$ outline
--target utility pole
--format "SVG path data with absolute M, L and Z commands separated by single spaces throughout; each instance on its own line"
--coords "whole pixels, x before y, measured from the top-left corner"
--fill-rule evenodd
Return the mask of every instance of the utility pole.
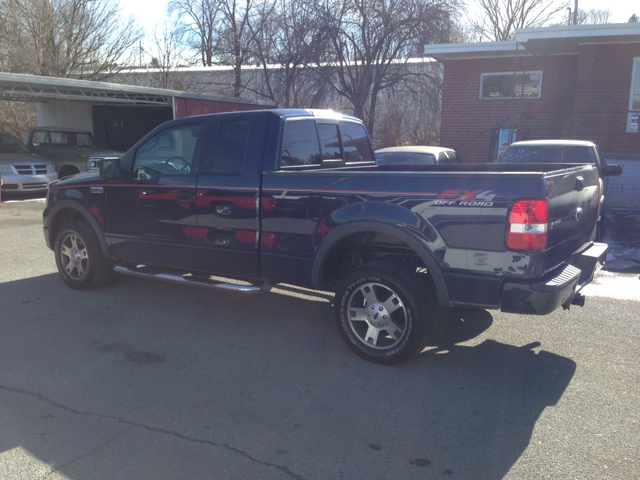
M 573 25 L 577 25 L 578 23 L 578 0 L 575 0 L 573 16 Z

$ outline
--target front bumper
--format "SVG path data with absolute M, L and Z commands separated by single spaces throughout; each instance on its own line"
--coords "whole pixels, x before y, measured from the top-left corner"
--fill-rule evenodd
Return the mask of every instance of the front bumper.
M 44 174 L 30 174 L 26 175 L 11 173 L 4 173 L 0 174 L 2 178 L 2 192 L 9 193 L 26 193 L 31 192 L 46 191 L 50 183 L 58 179 L 58 175 L 56 171 Z
M 606 259 L 608 248 L 607 244 L 599 243 L 593 243 L 592 245 L 575 256 L 566 264 L 556 269 L 539 281 L 531 283 L 506 283 L 503 288 L 500 307 L 501 311 L 511 313 L 544 315 L 552 312 L 561 306 L 568 307 L 577 293 L 592 280 L 595 274 L 604 264 Z

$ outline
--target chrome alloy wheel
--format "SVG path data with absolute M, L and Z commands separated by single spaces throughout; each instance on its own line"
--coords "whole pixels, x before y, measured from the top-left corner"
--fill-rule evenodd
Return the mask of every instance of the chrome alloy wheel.
M 81 237 L 74 233 L 69 233 L 62 239 L 60 251 L 60 256 L 61 264 L 69 277 L 75 280 L 82 280 L 85 276 L 88 270 L 89 260 L 85 243 Z
M 393 347 L 401 341 L 405 334 L 409 323 L 405 306 L 397 294 L 387 286 L 379 283 L 366 283 L 353 291 L 349 299 L 349 326 L 358 339 L 369 347 L 379 349 L 388 349 Z

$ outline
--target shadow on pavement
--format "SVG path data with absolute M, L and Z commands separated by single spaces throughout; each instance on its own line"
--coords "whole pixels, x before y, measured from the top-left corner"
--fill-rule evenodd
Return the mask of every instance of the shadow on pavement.
M 97 291 L 79 292 L 67 288 L 55 274 L 0 284 L 3 303 L 0 315 L 0 425 L 0 457 L 20 449 L 71 479 L 116 478 L 287 478 L 306 479 L 347 478 L 457 478 L 494 479 L 503 477 L 528 446 L 533 428 L 544 409 L 557 403 L 574 375 L 575 362 L 552 353 L 532 350 L 539 345 L 513 346 L 489 340 L 474 346 L 458 345 L 488 330 L 493 320 L 489 312 L 454 308 L 448 326 L 436 326 L 425 351 L 400 366 L 386 367 L 368 363 L 352 355 L 337 334 L 329 301 L 313 301 L 275 294 L 248 297 L 128 278 Z

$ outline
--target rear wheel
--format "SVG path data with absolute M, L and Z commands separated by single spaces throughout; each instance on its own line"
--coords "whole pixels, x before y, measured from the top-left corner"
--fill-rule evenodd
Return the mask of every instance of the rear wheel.
M 112 277 L 113 263 L 104 257 L 97 238 L 89 226 L 81 222 L 74 221 L 66 224 L 61 228 L 57 236 L 54 249 L 58 271 L 65 283 L 71 287 L 80 290 L 86 290 L 99 287 L 107 283 Z
M 360 357 L 373 362 L 385 364 L 397 364 L 407 359 L 418 351 L 422 345 L 425 337 L 428 317 L 433 309 L 426 283 L 410 269 L 388 263 L 376 262 L 359 267 L 347 275 L 337 290 L 335 310 L 339 330 L 347 345 Z

